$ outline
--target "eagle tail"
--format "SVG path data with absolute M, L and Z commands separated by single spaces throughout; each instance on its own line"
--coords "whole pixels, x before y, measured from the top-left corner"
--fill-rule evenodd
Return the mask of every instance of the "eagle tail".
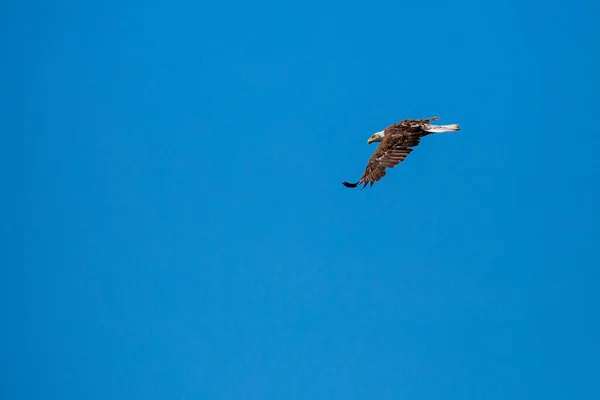
M 352 183 L 346 182 L 342 182 L 342 183 L 345 187 L 352 188 L 356 188 L 360 182 Z
M 426 124 L 423 128 L 424 131 L 431 133 L 438 133 L 455 131 L 459 131 L 460 129 L 459 124 L 442 125 Z

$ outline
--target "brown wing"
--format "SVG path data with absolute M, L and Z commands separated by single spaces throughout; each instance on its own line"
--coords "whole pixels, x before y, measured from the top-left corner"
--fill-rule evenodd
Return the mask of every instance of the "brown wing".
M 384 131 L 386 136 L 391 135 L 419 134 L 423 136 L 430 134 L 422 129 L 432 121 L 438 120 L 440 116 L 434 116 L 434 117 L 418 120 L 404 120 L 398 123 L 388 126 Z
M 354 183 L 342 182 L 347 187 L 356 187 L 361 184 L 363 185 L 362 190 L 369 184 L 371 186 L 386 175 L 386 168 L 393 168 L 405 159 L 412 151 L 412 147 L 418 146 L 421 138 L 417 135 L 387 135 L 378 147 L 371 157 L 361 178 L 358 182 Z

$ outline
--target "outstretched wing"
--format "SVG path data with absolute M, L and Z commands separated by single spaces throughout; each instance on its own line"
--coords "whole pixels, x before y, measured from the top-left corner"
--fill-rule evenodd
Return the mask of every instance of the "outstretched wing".
M 435 116 L 433 117 L 417 120 L 411 120 L 407 119 L 391 125 L 385 129 L 385 135 L 409 135 L 419 134 L 423 137 L 429 133 L 423 129 L 427 126 L 433 121 L 439 120 L 439 116 Z
M 386 175 L 386 168 L 393 168 L 405 159 L 420 142 L 420 137 L 417 135 L 388 135 L 381 143 L 371 157 L 363 174 L 359 181 L 355 183 L 342 182 L 347 187 L 353 188 L 363 184 L 362 190 L 368 185 L 372 186 L 377 181 L 378 181 Z

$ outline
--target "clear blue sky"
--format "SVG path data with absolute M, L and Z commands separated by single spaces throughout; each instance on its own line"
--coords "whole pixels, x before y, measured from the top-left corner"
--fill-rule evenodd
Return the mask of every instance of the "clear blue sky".
M 111 1 L 88 3 L 74 1 L 6 2 L 0 6 L 1 56 L 2 197 L 0 307 L 0 398 L 5 399 L 432 399 L 599 399 L 600 222 L 600 131 L 598 125 L 599 61 L 598 1 L 492 2 L 471 1 L 383 2 L 201 2 Z M 400 120 L 441 115 L 441 123 L 460 123 L 461 132 L 427 137 L 408 159 L 372 188 L 361 192 L 342 187 L 341 180 L 357 181 L 375 147 L 365 142 L 372 133 Z

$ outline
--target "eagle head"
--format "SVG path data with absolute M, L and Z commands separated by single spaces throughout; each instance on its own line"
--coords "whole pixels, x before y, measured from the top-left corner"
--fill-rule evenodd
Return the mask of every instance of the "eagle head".
M 384 136 L 384 131 L 379 131 L 374 134 L 368 139 L 367 143 L 370 144 L 374 142 L 380 142 L 383 140 Z

